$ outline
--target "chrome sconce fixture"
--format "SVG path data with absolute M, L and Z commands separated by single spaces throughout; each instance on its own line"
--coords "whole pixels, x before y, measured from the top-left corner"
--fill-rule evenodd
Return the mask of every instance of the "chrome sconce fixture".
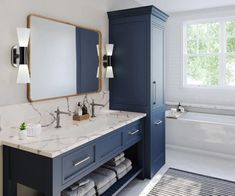
M 106 78 L 114 78 L 113 69 L 112 67 L 111 60 L 113 52 L 114 45 L 112 44 L 106 44 L 106 55 L 103 56 L 103 65 L 106 69 L 106 73 L 105 74 Z
M 17 28 L 17 32 L 18 40 L 19 44 L 12 47 L 11 52 L 11 63 L 13 67 L 18 68 L 19 68 L 17 78 L 17 83 L 20 84 L 30 83 L 30 79 L 28 65 L 28 46 L 30 34 L 30 29 L 28 28 Z

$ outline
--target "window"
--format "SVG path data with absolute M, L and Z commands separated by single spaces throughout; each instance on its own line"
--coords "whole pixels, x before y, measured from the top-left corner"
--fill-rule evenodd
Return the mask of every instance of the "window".
M 212 87 L 235 87 L 235 19 L 225 19 L 209 21 L 186 23 L 184 25 L 184 44 L 183 42 L 184 50 L 184 67 L 183 71 L 184 81 L 184 86 Z

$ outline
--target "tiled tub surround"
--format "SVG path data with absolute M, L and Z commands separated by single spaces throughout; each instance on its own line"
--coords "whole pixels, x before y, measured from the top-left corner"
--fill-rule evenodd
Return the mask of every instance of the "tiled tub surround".
M 18 129 L 14 128 L 3 130 L 0 136 L 3 145 L 9 146 L 30 152 L 48 157 L 53 158 L 68 151 L 80 146 L 88 142 L 115 130 L 130 123 L 140 119 L 146 116 L 145 114 L 141 113 L 126 112 L 118 111 L 106 110 L 99 113 L 96 118 L 92 118 L 79 122 L 73 122 L 71 119 L 66 121 L 62 122 L 62 128 L 58 129 L 54 128 L 54 124 L 47 128 L 43 128 L 40 137 L 29 137 L 25 140 L 19 140 L 17 132 Z

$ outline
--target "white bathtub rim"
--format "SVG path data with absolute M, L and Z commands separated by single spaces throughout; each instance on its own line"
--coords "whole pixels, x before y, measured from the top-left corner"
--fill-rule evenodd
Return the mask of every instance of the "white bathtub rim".
M 170 118 L 169 119 L 166 115 L 166 119 L 169 120 L 178 120 L 191 122 L 195 122 L 211 124 L 224 125 L 222 126 L 226 125 L 231 126 L 235 126 L 235 116 L 229 115 L 222 115 L 206 113 L 190 112 L 184 112 L 184 113 L 180 115 L 181 116 L 176 119 Z M 226 117 L 233 117 L 234 122 L 230 123 L 232 122 L 221 122 L 214 120 L 210 119 L 212 120 L 199 119 L 187 118 L 187 114 L 191 114 L 200 115 L 198 114 L 205 115 L 211 115 L 212 117 L 221 118 L 225 117 L 226 120 Z
M 176 119 L 172 119 L 174 120 L 178 120 L 187 121 L 200 123 L 213 124 L 227 126 L 235 126 L 235 123 L 224 123 L 212 121 L 201 120 L 189 119 L 180 118 Z
M 166 144 L 166 148 L 169 149 L 179 151 L 190 153 L 194 153 L 194 154 L 210 156 L 215 158 L 219 158 L 235 161 L 235 156 L 227 154 L 212 152 L 213 151 L 209 151 L 198 149 L 192 148 L 176 145 Z

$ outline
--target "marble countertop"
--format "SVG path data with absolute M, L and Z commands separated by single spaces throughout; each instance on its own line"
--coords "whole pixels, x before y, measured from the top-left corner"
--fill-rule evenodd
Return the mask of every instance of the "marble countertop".
M 140 119 L 146 116 L 146 114 L 142 113 L 127 112 L 121 111 L 106 110 L 101 113 L 95 118 L 91 118 L 80 122 L 76 122 L 71 119 L 61 122 L 62 128 L 58 129 L 54 128 L 54 125 L 47 128 L 43 128 L 40 136 L 36 137 L 28 137 L 24 140 L 19 140 L 18 133 L 18 128 L 13 128 L 5 129 L 0 132 L 0 142 L 4 145 L 19 149 L 33 153 L 48 157 L 53 158 L 66 152 L 82 145 L 97 138 L 113 131 L 117 129 L 130 123 Z

